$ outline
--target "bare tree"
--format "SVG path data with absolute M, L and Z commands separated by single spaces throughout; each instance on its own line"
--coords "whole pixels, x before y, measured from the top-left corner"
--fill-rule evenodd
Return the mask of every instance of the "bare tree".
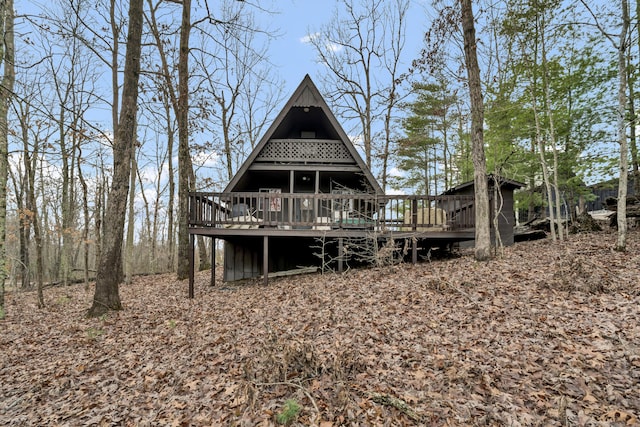
M 259 28 L 255 21 L 252 10 L 248 10 L 244 2 L 225 2 L 222 7 L 221 14 L 217 24 L 212 27 L 197 28 L 201 46 L 194 50 L 194 73 L 202 78 L 193 85 L 199 88 L 195 102 L 202 106 L 200 113 L 204 122 L 210 124 L 207 128 L 212 134 L 212 140 L 220 140 L 219 148 L 206 144 L 201 151 L 214 151 L 221 154 L 221 160 L 225 168 L 222 180 L 229 181 L 255 144 L 257 139 L 256 130 L 263 127 L 279 97 L 268 96 L 267 87 L 276 86 L 272 77 L 273 73 L 268 64 L 267 50 L 270 34 L 268 30 Z M 258 109 L 264 112 L 262 118 L 255 117 Z M 216 46 L 208 50 L 206 46 Z
M 137 138 L 133 144 L 131 159 L 131 171 L 129 179 L 129 196 L 127 218 L 127 226 L 125 242 L 125 249 L 124 278 L 125 283 L 129 284 L 132 280 L 134 267 L 134 245 L 135 223 L 135 206 L 136 184 L 136 179 L 138 172 L 138 167 L 136 155 Z M 141 190 L 143 193 L 143 189 L 141 186 Z
M 471 135 L 474 170 L 475 222 L 475 259 L 479 261 L 489 260 L 491 254 L 490 223 L 487 176 L 484 149 L 483 127 L 484 123 L 484 111 L 480 73 L 477 57 L 477 45 L 473 12 L 471 0 L 460 0 L 465 59 L 471 103 Z
M 115 0 L 98 0 L 94 2 L 83 0 L 58 0 L 58 8 L 49 13 L 49 20 L 54 23 L 62 40 L 73 47 L 69 56 L 74 59 L 82 54 L 84 68 L 79 66 L 70 78 L 71 83 L 80 94 L 88 93 L 90 98 L 86 106 L 75 101 L 71 113 L 73 119 L 69 132 L 72 137 L 71 154 L 77 153 L 77 160 L 74 159 L 78 179 L 81 185 L 82 207 L 81 214 L 65 208 L 63 202 L 63 218 L 70 217 L 67 222 L 74 219 L 74 215 L 83 217 L 82 239 L 83 247 L 83 265 L 85 284 L 88 288 L 90 255 L 92 241 L 89 237 L 91 230 L 90 188 L 85 175 L 85 168 L 93 167 L 101 177 L 104 184 L 104 163 L 95 164 L 82 157 L 83 146 L 80 144 L 92 141 L 98 144 L 98 151 L 102 141 L 111 141 L 111 135 L 89 123 L 83 115 L 78 113 L 79 109 L 91 109 L 101 102 L 107 103 L 111 111 L 111 119 L 110 128 L 113 135 L 118 133 L 120 94 L 119 76 L 120 46 L 125 19 L 120 3 Z M 86 79 L 77 77 L 90 74 L 102 78 L 102 65 L 109 71 L 111 83 L 111 100 L 98 93 L 95 87 L 91 90 L 83 86 Z M 99 184 L 95 189 L 95 215 L 104 214 L 103 206 L 104 186 Z M 95 222 L 95 259 L 99 259 L 101 251 L 101 217 L 96 217 Z M 76 205 L 76 190 L 72 190 L 66 200 L 66 204 Z M 71 169 L 71 182 L 76 180 Z M 61 11 L 62 18 L 55 17 Z M 71 98 L 75 100 L 77 96 L 72 94 Z M 70 213 L 64 215 L 64 208 Z M 88 133 L 88 129 L 93 129 L 92 134 Z M 77 263 L 74 258 L 72 268 Z M 69 257 L 63 254 L 64 259 Z
M 383 107 L 383 130 L 382 147 L 379 148 L 382 163 L 381 170 L 381 184 L 383 191 L 386 191 L 389 179 L 389 158 L 391 153 L 394 136 L 393 131 L 393 121 L 398 105 L 402 99 L 399 90 L 399 86 L 401 81 L 399 68 L 401 56 L 404 49 L 405 40 L 406 17 L 410 2 L 402 0 L 397 0 L 394 6 L 390 6 L 387 13 L 389 18 L 388 34 L 385 38 L 389 37 L 389 44 L 388 49 L 383 59 L 385 69 L 387 70 L 389 84 L 384 91 L 384 95 L 381 104 Z M 446 152 L 445 154 L 445 170 L 446 168 Z
M 177 87 L 171 77 L 169 60 L 167 56 L 156 16 L 156 12 L 161 3 L 153 4 L 151 0 L 147 0 L 149 5 L 150 13 L 147 18 L 157 47 L 161 65 L 161 73 L 169 100 L 176 116 L 178 133 L 178 228 L 177 251 L 178 260 L 177 275 L 180 280 L 188 277 L 189 269 L 188 256 L 189 246 L 188 223 L 188 192 L 190 188 L 190 177 L 191 173 L 188 168 L 191 164 L 190 157 L 189 140 L 189 37 L 191 30 L 191 0 L 185 0 L 181 1 L 181 19 L 177 65 L 178 75 Z
M 547 202 L 549 207 L 550 229 L 553 242 L 557 240 L 556 228 L 554 224 L 555 213 L 553 209 L 552 191 L 549 174 L 549 170 L 545 155 L 545 146 L 542 134 L 542 127 L 540 121 L 540 115 L 538 110 L 536 81 L 535 76 L 530 88 L 532 101 L 532 105 L 535 122 L 535 138 L 543 174 L 543 181 L 546 188 Z
M 36 200 L 37 191 L 36 186 L 36 173 L 41 157 L 41 152 L 43 148 L 43 141 L 49 137 L 46 132 L 43 136 L 41 131 L 47 127 L 44 121 L 35 119 L 32 106 L 35 101 L 35 93 L 38 89 L 38 84 L 33 82 L 22 83 L 24 90 L 19 100 L 13 101 L 13 107 L 20 131 L 20 138 L 22 142 L 22 163 L 24 167 L 24 177 L 21 191 L 25 199 L 24 203 L 25 213 L 22 217 L 26 231 L 27 245 L 29 230 L 33 229 L 36 253 L 35 274 L 39 308 L 44 307 L 43 285 L 44 269 L 43 242 L 42 229 L 40 219 L 42 210 Z M 28 255 L 24 261 L 24 267 L 28 270 L 33 269 Z M 29 87 L 34 91 L 28 93 Z M 28 252 L 30 248 L 23 249 Z M 32 275 L 28 273 L 27 278 Z
M 621 18 L 622 24 L 617 47 L 618 53 L 618 116 L 617 121 L 618 141 L 620 145 L 620 152 L 619 175 L 617 209 L 617 216 L 618 236 L 616 244 L 616 250 L 621 251 L 626 251 L 627 229 L 626 201 L 628 186 L 628 146 L 625 121 L 627 100 L 626 93 L 626 59 L 625 55 L 629 25 L 628 0 L 621 0 Z
M 110 310 L 120 310 L 122 307 L 119 294 L 119 285 L 123 280 L 122 261 L 122 248 L 125 216 L 133 147 L 135 136 L 137 109 L 138 85 L 140 69 L 141 45 L 143 21 L 143 0 L 131 0 L 129 7 L 129 23 L 125 58 L 124 79 L 122 93 L 122 105 L 118 128 L 113 144 L 113 155 L 114 167 L 112 183 L 108 198 L 106 210 L 104 244 L 102 255 L 99 261 L 95 291 L 92 305 L 88 312 L 89 317 L 97 317 Z
M 94 10 L 84 0 L 72 1 L 61 0 L 49 5 L 52 9 L 46 9 L 47 13 L 29 19 L 35 34 L 31 46 L 36 47 L 34 41 L 38 37 L 42 58 L 38 64 L 46 65 L 49 88 L 44 88 L 44 92 L 53 100 L 41 102 L 43 119 L 56 122 L 58 129 L 55 139 L 48 142 L 48 147 L 57 146 L 57 154 L 48 150 L 47 161 L 59 168 L 60 177 L 55 184 L 60 193 L 55 200 L 56 206 L 52 217 L 56 224 L 55 235 L 60 235 L 61 246 L 53 247 L 58 259 L 50 265 L 63 282 L 67 284 L 78 265 L 78 254 L 82 251 L 85 277 L 88 269 L 89 240 L 82 237 L 89 235 L 89 188 L 85 175 L 90 172 L 91 165 L 82 158 L 83 149 L 96 140 L 94 134 L 103 134 L 88 119 L 88 112 L 105 99 L 100 95 L 97 82 L 101 77 L 101 67 L 96 65 L 96 57 L 100 66 L 107 60 L 101 56 L 96 40 L 100 40 L 94 31 L 90 36 L 85 33 L 96 27 L 95 22 L 87 22 Z
M 102 151 L 98 151 L 98 171 L 96 179 L 96 183 L 94 209 L 93 213 L 94 217 L 95 252 L 95 258 L 98 262 L 102 257 L 103 238 L 103 227 L 105 215 L 106 196 L 109 186 L 109 177 L 107 174 L 104 158 Z
M 14 42 L 14 11 L 13 0 L 0 0 L 0 34 L 4 35 L 0 46 L 0 60 L 4 70 L 0 88 L 0 319 L 5 315 L 4 286 L 6 275 L 5 269 L 6 263 L 6 214 L 8 167 L 8 138 L 9 134 L 8 121 L 8 115 L 9 105 L 12 98 L 15 80 L 15 72 L 14 63 L 15 59 Z
M 179 202 L 178 217 L 178 244 L 177 248 L 178 264 L 177 273 L 178 279 L 186 279 L 189 274 L 189 259 L 188 208 L 188 194 L 191 185 L 190 180 L 191 174 L 190 167 L 191 163 L 189 147 L 189 126 L 188 122 L 189 112 L 189 37 L 191 29 L 191 0 L 182 0 L 182 16 L 180 30 L 178 69 L 178 110 L 176 115 L 178 126 L 178 198 Z
M 177 104 L 178 100 L 175 81 L 171 78 L 175 73 L 174 69 L 175 65 L 170 62 L 171 45 L 167 46 L 168 42 L 162 42 L 169 40 L 169 35 L 161 32 L 162 28 L 159 23 L 156 15 L 162 2 L 154 3 L 148 0 L 149 12 L 145 18 L 148 24 L 158 52 L 159 64 L 155 72 L 150 72 L 151 82 L 151 101 L 145 110 L 150 116 L 153 122 L 157 122 L 162 134 L 166 139 L 166 158 L 168 183 L 167 208 L 167 229 L 166 233 L 167 261 L 164 267 L 170 271 L 174 271 L 175 267 L 176 243 L 175 222 L 175 198 L 176 190 L 174 157 L 177 128 L 176 119 L 178 108 Z M 147 69 L 152 71 L 157 60 L 155 57 L 150 59 Z
M 540 38 L 540 47 L 542 71 L 542 81 L 544 92 L 545 106 L 549 129 L 549 137 L 553 155 L 553 179 L 552 179 L 555 203 L 548 208 L 553 209 L 554 205 L 556 209 L 555 215 L 557 231 L 559 240 L 564 240 L 564 235 L 562 222 L 561 197 L 559 186 L 558 170 L 559 168 L 557 143 L 554 116 L 551 105 L 551 100 L 549 76 L 549 68 L 547 58 L 547 51 L 545 30 L 546 24 L 545 16 L 540 16 L 536 13 L 536 20 L 541 19 Z M 544 158 L 544 152 L 539 154 Z M 555 227 L 552 222 L 550 227 Z
M 628 78 L 630 111 L 631 119 L 631 124 L 630 129 L 631 133 L 630 144 L 630 148 L 632 164 L 634 190 L 636 195 L 640 195 L 640 158 L 638 150 L 638 142 L 636 136 L 636 127 L 638 124 L 638 116 L 634 108 L 634 88 L 632 84 L 632 80 Z M 640 35 L 640 0 L 636 0 L 635 10 L 636 14 L 636 20 L 635 27 Z M 628 63 L 628 67 L 629 73 L 632 69 L 631 64 L 632 56 L 629 48 Z M 638 49 L 640 50 L 640 37 L 636 37 L 638 45 Z
M 164 211 L 164 201 L 169 183 L 164 181 L 167 162 L 168 146 L 162 143 L 165 139 L 156 133 L 158 139 L 153 147 L 154 153 L 139 151 L 140 158 L 137 162 L 137 179 L 141 190 L 140 194 L 143 204 L 144 214 L 143 232 L 140 241 L 147 251 L 147 271 L 153 274 L 167 269 L 168 265 L 159 263 L 160 255 L 166 256 L 166 252 L 159 251 L 161 239 L 162 215 Z M 164 120 L 159 113 L 157 119 Z M 148 189 L 153 195 L 147 193 Z M 151 119 L 156 119 L 154 114 Z M 156 132 L 157 128 L 151 131 Z
M 626 53 L 628 41 L 628 33 L 630 22 L 628 0 L 621 0 L 621 27 L 618 40 L 605 29 L 589 4 L 584 0 L 580 0 L 593 19 L 596 27 L 609 40 L 616 50 L 617 54 L 618 75 L 617 118 L 616 122 L 618 142 L 620 146 L 618 194 L 617 203 L 617 218 L 618 234 L 615 249 L 619 251 L 626 251 L 626 244 L 628 228 L 626 211 L 627 207 L 626 199 L 628 188 L 628 163 L 629 149 L 626 132 L 626 116 L 627 98 Z
M 13 185 L 14 191 L 17 215 L 18 240 L 19 244 L 18 267 L 21 280 L 20 288 L 29 290 L 31 281 L 30 266 L 30 253 L 29 248 L 30 244 L 32 217 L 32 212 L 28 207 L 27 195 L 28 191 L 27 184 L 28 180 L 26 171 L 28 166 L 26 163 L 30 163 L 30 159 L 27 153 L 22 153 L 22 162 L 16 160 L 8 169 L 9 177 Z M 24 173 L 22 167 L 24 165 Z
M 385 141 L 380 149 L 384 165 L 390 142 L 390 119 L 393 109 L 398 101 L 397 80 L 399 76 L 398 64 L 404 45 L 405 14 L 408 8 L 408 2 L 400 0 L 385 8 L 389 3 L 382 0 L 363 0 L 358 4 L 353 0 L 342 0 L 342 6 L 346 13 L 345 19 L 336 11 L 332 21 L 316 33 L 310 35 L 309 40 L 317 53 L 319 62 L 325 65 L 328 71 L 324 77 L 324 87 L 330 102 L 336 107 L 338 114 L 348 121 L 353 120 L 358 123 L 357 130 L 361 139 L 367 166 L 372 167 L 375 150 L 373 141 L 374 123 L 379 115 L 383 120 Z M 387 72 L 384 78 L 374 76 L 374 70 L 383 69 Z M 386 182 L 386 170 L 383 176 Z

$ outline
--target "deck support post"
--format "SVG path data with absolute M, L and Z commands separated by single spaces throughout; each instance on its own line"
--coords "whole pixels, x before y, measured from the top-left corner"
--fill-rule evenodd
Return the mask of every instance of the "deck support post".
M 417 256 L 417 252 L 418 238 L 414 236 L 413 238 L 412 236 L 412 262 L 413 264 L 417 264 L 418 257 Z
M 195 277 L 194 266 L 195 262 L 194 261 L 194 252 L 195 240 L 194 235 L 190 233 L 189 236 L 189 249 L 188 253 L 189 263 L 189 282 L 188 297 L 192 300 L 194 297 L 194 281 Z
M 341 236 L 338 240 L 338 272 L 341 273 L 343 272 L 343 266 L 344 246 L 344 240 Z
M 211 273 L 210 286 L 214 286 L 215 285 L 216 273 L 215 271 L 216 267 L 215 263 L 216 257 L 216 238 L 212 236 L 211 241 Z
M 269 268 L 268 270 L 269 265 L 268 260 L 269 262 L 268 248 L 269 244 L 268 240 L 270 240 L 266 234 L 263 238 L 263 283 L 265 286 L 268 285 L 268 278 Z

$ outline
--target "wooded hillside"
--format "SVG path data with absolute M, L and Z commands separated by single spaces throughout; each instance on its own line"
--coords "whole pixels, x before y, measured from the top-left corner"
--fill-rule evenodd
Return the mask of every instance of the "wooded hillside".
M 232 0 L 207 3 L 207 8 L 186 2 L 154 0 L 143 3 L 140 54 L 139 93 L 135 98 L 122 93 L 129 26 L 128 3 L 53 1 L 0 2 L 3 29 L 2 98 L 7 126 L 0 125 L 0 170 L 6 164 L 6 219 L 0 202 L 0 229 L 6 223 L 6 245 L 0 236 L 0 262 L 6 262 L 7 287 L 28 288 L 95 278 L 107 238 L 109 193 L 114 185 L 114 138 L 118 133 L 123 98 L 137 105 L 135 137 L 125 138 L 131 151 L 127 206 L 125 232 L 123 245 L 125 281 L 136 273 L 187 272 L 186 190 L 220 191 L 224 189 L 273 122 L 288 93 L 284 88 L 310 72 L 341 125 L 353 139 L 384 191 L 434 195 L 473 178 L 469 101 L 459 3 L 365 0 L 331 0 L 321 8 L 331 14 L 319 16 L 310 12 L 313 4 L 285 5 L 276 1 L 263 4 Z M 526 183 L 526 188 L 515 196 L 522 223 L 538 216 L 574 220 L 577 207 L 593 198 L 588 184 L 616 177 L 622 169 L 638 177 L 637 125 L 638 27 L 630 28 L 627 39 L 616 41 L 622 22 L 638 22 L 636 7 L 624 18 L 621 2 L 575 3 L 507 1 L 475 3 L 484 117 L 483 133 L 487 172 Z M 628 137 L 628 168 L 622 165 L 617 134 Z M 198 250 L 203 268 L 208 268 L 211 247 L 199 238 Z M 319 62 L 302 60 L 295 54 L 302 45 Z M 621 88 L 616 70 L 627 71 L 628 82 Z M 290 28 L 305 21 L 305 30 Z M 625 96 L 621 105 L 615 87 Z M 622 130 L 613 125 L 621 118 Z
M 342 275 L 311 275 L 273 279 L 268 287 L 256 283 L 208 285 L 209 272 L 198 277 L 195 300 L 186 298 L 186 282 L 176 282 L 173 275 L 140 277 L 120 289 L 125 309 L 94 320 L 84 317 L 93 293 L 78 285 L 48 289 L 46 309 L 39 310 L 34 292 L 8 292 L 6 320 L 0 321 L 0 425 L 272 425 L 289 422 L 293 425 L 587 425 L 637 425 L 640 413 L 640 232 L 633 230 L 626 254 L 612 250 L 616 235 L 610 232 L 571 236 L 569 240 L 552 246 L 548 240 L 520 243 L 506 249 L 503 257 L 484 263 L 474 262 L 471 254 L 414 265 L 399 265 L 386 269 L 352 270 Z

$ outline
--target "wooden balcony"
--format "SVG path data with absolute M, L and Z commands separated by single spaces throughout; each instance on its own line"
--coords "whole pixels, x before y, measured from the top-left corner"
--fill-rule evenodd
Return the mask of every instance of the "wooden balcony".
M 337 236 L 359 235 L 375 233 L 399 235 L 420 235 L 424 234 L 445 236 L 472 236 L 474 224 L 474 200 L 472 196 L 460 195 L 427 196 L 413 195 L 378 195 L 354 193 L 332 194 L 317 194 L 258 192 L 225 193 L 193 192 L 189 196 L 189 226 L 191 234 L 198 234 L 221 237 L 235 235 L 312 236 L 322 234 Z
M 189 282 L 189 297 L 194 296 L 194 236 L 199 235 L 233 241 L 239 257 L 229 255 L 229 259 L 242 264 L 230 268 L 250 271 L 253 276 L 261 274 L 266 285 L 270 267 L 269 243 L 271 236 L 281 242 L 291 239 L 307 242 L 326 238 L 338 243 L 337 270 L 343 272 L 343 262 L 345 239 L 356 238 L 375 239 L 381 244 L 398 239 L 408 239 L 411 243 L 411 258 L 415 264 L 418 259 L 418 249 L 434 245 L 444 247 L 456 242 L 474 239 L 474 197 L 466 195 L 419 196 L 415 195 L 378 195 L 355 193 L 308 194 L 300 193 L 254 192 L 221 193 L 205 192 L 191 192 L 189 196 L 190 271 Z M 292 257 L 289 252 L 279 253 L 275 252 L 272 257 L 279 259 Z M 215 269 L 211 269 L 211 283 L 215 283 Z M 215 259 L 215 245 L 213 245 L 212 261 Z M 257 265 L 258 257 L 262 257 L 262 265 Z

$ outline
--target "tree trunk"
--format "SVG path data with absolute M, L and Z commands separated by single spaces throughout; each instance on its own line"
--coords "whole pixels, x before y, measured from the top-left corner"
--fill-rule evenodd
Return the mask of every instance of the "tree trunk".
M 140 235 L 140 248 L 146 250 L 147 266 L 147 273 L 155 274 L 156 271 L 154 251 L 152 251 L 156 237 L 155 228 L 152 228 L 152 224 L 156 221 L 151 219 L 151 213 L 148 200 L 144 190 L 144 182 L 140 170 L 137 165 L 137 161 L 134 153 L 133 161 L 135 172 L 137 180 L 140 186 L 140 194 L 143 204 L 143 210 L 145 214 L 144 223 L 144 229 L 146 229 L 146 233 Z M 156 180 L 156 207 L 155 211 L 157 216 L 158 204 L 162 190 L 159 183 L 162 172 L 161 170 L 162 166 L 159 166 L 158 171 L 159 180 Z
M 125 270 L 125 276 L 124 280 L 126 284 L 131 284 L 133 273 L 134 244 L 135 212 L 135 190 L 137 170 L 135 147 L 135 142 L 134 144 L 134 148 L 132 148 L 131 161 L 130 182 L 127 220 L 127 228 L 125 244 L 125 260 L 124 264 Z
M 55 256 L 55 251 L 53 248 L 53 239 L 51 233 L 47 233 L 43 231 L 42 235 L 43 241 L 42 249 L 43 253 L 43 258 L 47 263 L 42 265 L 44 270 L 45 268 L 46 274 L 45 279 L 52 280 L 56 278 L 58 273 L 54 274 L 54 269 L 51 265 L 52 261 Z M 45 185 L 42 184 L 38 187 L 38 191 L 40 211 L 44 213 L 49 211 L 50 202 L 46 194 Z M 42 230 L 51 230 L 51 225 L 49 215 L 43 215 L 41 216 L 42 222 Z M 38 166 L 39 176 L 45 176 L 45 162 L 41 160 Z
M 188 254 L 189 248 L 188 223 L 188 208 L 189 172 L 190 159 L 188 125 L 188 72 L 190 21 L 190 0 L 183 0 L 182 5 L 182 14 L 178 70 L 179 77 L 177 97 L 167 59 L 155 16 L 155 10 L 150 0 L 148 1 L 151 12 L 151 31 L 155 39 L 161 63 L 166 93 L 176 117 L 178 132 L 178 222 L 177 254 L 178 258 L 177 273 L 178 278 L 183 279 L 187 277 L 189 272 Z M 169 201 L 168 206 L 168 223 L 169 267 L 173 270 L 174 262 L 174 204 L 175 184 L 173 176 L 173 141 L 172 122 L 169 116 L 169 105 L 165 104 L 168 134 Z
M 109 17 L 111 26 L 111 34 L 113 42 L 111 64 L 112 94 L 113 100 L 111 109 L 113 132 L 115 136 L 118 131 L 118 127 L 119 119 L 118 115 L 119 97 L 119 84 L 118 77 L 119 69 L 118 65 L 119 55 L 119 50 L 120 30 L 116 24 L 115 14 L 116 10 L 116 0 L 110 0 L 110 13 Z
M 150 244 L 149 255 L 149 263 L 152 275 L 158 272 L 157 252 L 158 230 L 159 216 L 161 201 L 163 190 L 161 187 L 161 179 L 157 179 L 155 192 L 156 194 L 154 202 L 153 213 L 150 218 L 150 213 L 147 213 L 147 221 L 151 221 L 149 237 Z M 161 176 L 165 158 L 158 164 L 158 177 Z M 142 178 L 139 177 L 141 189 L 143 187 Z
M 552 186 L 554 193 L 554 197 L 550 197 L 550 200 L 555 198 L 555 214 L 557 225 L 557 229 L 558 237 L 560 241 L 564 240 L 564 235 L 562 221 L 561 196 L 559 186 L 558 168 L 559 170 L 557 144 L 555 130 L 553 113 L 551 103 L 551 98 L 547 58 L 545 36 L 545 23 L 541 31 L 540 34 L 541 46 L 541 54 L 543 73 L 543 81 L 545 104 L 546 112 L 549 124 L 549 131 L 550 143 L 552 147 L 553 159 L 553 181 Z M 550 204 L 550 209 L 554 208 Z
M 500 232 L 499 225 L 502 214 L 502 210 L 504 205 L 504 200 L 501 189 L 501 183 L 497 174 L 494 176 L 493 199 L 493 215 L 492 222 L 493 220 L 494 235 L 496 252 L 502 257 L 504 250 L 504 246 Z
M 19 257 L 19 266 L 21 281 L 20 289 L 26 290 L 30 288 L 30 263 L 29 242 L 32 217 L 26 197 L 26 192 L 28 192 L 26 175 L 28 170 L 26 165 L 29 161 L 28 151 L 23 154 L 23 161 L 25 168 L 23 177 L 18 172 L 17 176 L 9 169 L 9 175 L 12 178 L 16 200 L 16 205 L 18 216 Z
M 179 178 L 178 187 L 179 211 L 178 238 L 178 261 L 177 276 L 179 280 L 186 279 L 189 274 L 189 245 L 188 222 L 188 194 L 190 187 L 189 178 L 190 160 L 188 126 L 188 72 L 190 21 L 191 0 L 183 0 L 182 19 L 180 34 L 179 65 L 178 63 L 179 84 L 178 115 L 177 113 L 179 143 L 178 154 L 178 174 Z
M 103 230 L 102 226 L 104 218 L 104 209 L 103 211 L 104 201 L 105 182 L 104 175 L 104 165 L 101 164 L 101 180 L 98 184 L 96 190 L 94 213 L 95 253 L 95 263 L 97 264 L 101 258 L 103 242 Z
M 448 120 L 447 121 L 448 108 L 445 108 L 443 115 L 443 120 L 442 124 L 443 128 L 442 132 L 443 138 L 443 158 L 444 178 L 443 189 L 446 190 L 450 187 L 451 183 L 450 174 L 449 153 L 448 130 L 450 126 Z
M 472 156 L 474 167 L 475 223 L 475 259 L 479 261 L 489 260 L 491 253 L 490 228 L 488 186 L 486 170 L 486 162 L 484 150 L 483 130 L 484 112 L 480 74 L 477 58 L 477 48 L 474 21 L 471 0 L 461 0 L 461 7 L 462 27 L 464 39 L 464 49 L 471 105 L 471 116 L 472 122 L 471 126 Z
M 400 58 L 405 42 L 406 17 L 409 5 L 409 3 L 397 2 L 398 7 L 396 16 L 390 15 L 389 23 L 391 26 L 391 31 L 394 36 L 391 41 L 392 48 L 391 50 L 392 54 L 390 60 L 386 67 L 389 73 L 389 86 L 385 104 L 384 115 L 384 143 L 382 149 L 382 189 L 384 193 L 387 189 L 389 177 L 388 172 L 389 163 L 393 138 L 392 132 L 394 111 L 400 99 L 398 92 L 399 79 L 398 78 L 398 67 L 400 62 Z
M 631 54 L 631 49 L 627 49 L 626 65 L 627 79 L 627 91 L 629 99 L 629 150 L 631 153 L 631 168 L 634 178 L 636 178 L 640 172 L 638 169 L 638 139 L 636 133 L 636 128 L 638 120 L 638 117 L 636 113 L 635 96 L 634 92 L 635 80 L 633 73 L 631 71 L 633 64 Z M 637 179 L 633 179 L 635 180 L 637 183 Z
M 174 229 L 175 221 L 174 216 L 175 208 L 174 204 L 175 188 L 174 170 L 173 161 L 174 139 L 174 130 L 171 126 L 171 122 L 168 108 L 166 108 L 167 115 L 168 135 L 168 151 L 167 155 L 168 167 L 168 186 L 169 190 L 167 210 L 167 220 L 168 224 L 167 228 L 168 258 L 167 267 L 169 271 L 174 271 L 175 265 L 175 234 Z
M 30 104 L 26 102 L 24 108 L 21 112 L 20 123 L 22 137 L 24 162 L 24 174 L 25 202 L 26 208 L 29 213 L 29 221 L 33 228 L 34 237 L 36 249 L 36 279 L 38 308 L 44 308 L 43 283 L 43 271 L 44 267 L 42 235 L 39 220 L 39 210 L 36 201 L 35 175 L 40 149 L 40 145 L 37 139 L 33 141 L 33 146 L 29 146 L 29 134 Z
M 12 97 L 15 80 L 15 73 L 14 62 L 15 58 L 14 43 L 14 9 L 13 0 L 0 0 L 0 13 L 1 29 L 4 36 L 4 43 L 0 44 L 0 60 L 4 69 L 4 73 L 0 90 L 0 318 L 4 318 L 5 310 L 5 290 L 4 285 L 6 277 L 6 213 L 8 170 L 8 110 L 10 101 Z
M 537 109 L 535 95 L 534 95 L 532 103 L 533 103 L 534 114 L 536 125 L 536 137 L 542 170 L 543 172 L 543 181 L 545 185 L 547 199 L 547 203 L 549 208 L 550 228 L 550 232 L 552 237 L 552 241 L 556 242 L 557 238 L 555 223 L 555 215 L 553 205 L 552 189 L 550 182 L 548 168 L 545 156 L 545 145 L 541 133 L 539 115 Z M 532 92 L 535 92 L 535 83 Z
M 44 280 L 44 268 L 43 245 L 43 241 L 39 218 L 40 214 L 36 203 L 35 182 L 35 169 L 39 148 L 35 145 L 30 162 L 24 164 L 29 167 L 24 170 L 28 181 L 27 203 L 32 214 L 31 220 L 33 225 L 34 238 L 36 247 L 36 279 L 38 308 L 44 308 L 43 284 Z M 25 153 L 28 151 L 27 143 L 25 138 Z
M 118 128 L 118 132 L 115 136 L 113 146 L 113 156 L 114 162 L 112 183 L 107 203 L 105 223 L 104 245 L 101 258 L 98 265 L 95 292 L 92 306 L 87 313 L 91 317 L 96 317 L 105 313 L 109 310 L 118 310 L 122 309 L 119 293 L 119 285 L 122 281 L 122 251 L 123 237 L 132 153 L 135 140 L 138 88 L 140 69 L 141 41 L 143 22 L 143 0 L 131 0 L 129 6 L 129 23 L 125 61 L 124 78 L 122 94 L 122 106 Z
M 632 159 L 633 180 L 634 192 L 636 195 L 640 195 L 640 156 L 638 152 L 638 143 L 636 138 L 632 138 L 630 148 Z M 640 35 L 640 0 L 636 0 L 636 27 Z M 632 129 L 634 129 L 638 124 L 637 114 L 633 110 L 632 115 Z M 640 37 L 637 37 L 638 42 L 638 46 L 640 49 Z M 629 62 L 631 62 L 631 53 L 629 57 Z M 631 68 L 631 64 L 629 63 L 629 68 Z M 629 91 L 633 90 L 631 87 Z
M 629 130 L 630 134 L 629 143 L 629 147 L 631 155 L 632 183 L 634 194 L 640 194 L 639 182 L 640 174 L 638 160 L 637 137 L 636 133 L 637 119 L 635 104 L 634 86 L 635 80 L 632 70 L 633 65 L 632 60 L 632 55 L 630 47 L 627 49 L 626 66 L 627 86 L 629 113 Z
M 59 275 L 63 285 L 67 287 L 71 269 L 71 247 L 72 243 L 71 234 L 71 228 L 72 224 L 71 217 L 73 208 L 70 202 L 70 191 L 71 181 L 69 175 L 69 153 L 67 149 L 66 132 L 65 124 L 66 110 L 61 107 L 58 120 L 60 153 L 62 162 L 61 175 L 62 184 L 61 205 L 61 216 L 60 231 L 62 235 L 62 241 L 60 249 L 60 268 Z M 60 103 L 66 103 L 66 100 L 60 99 Z
M 545 145 L 543 140 L 540 120 L 537 103 L 537 79 L 535 63 L 532 64 L 533 74 L 531 88 L 531 93 L 532 105 L 535 123 L 535 137 L 538 148 L 543 176 L 543 181 L 546 189 L 547 203 L 549 208 L 550 228 L 550 232 L 552 237 L 552 241 L 556 242 L 557 238 L 555 223 L 555 217 L 552 193 L 548 168 L 545 155 Z M 535 57 L 534 61 L 537 62 L 538 49 L 537 42 L 537 36 L 534 48 Z M 536 16 L 536 34 L 539 30 L 538 19 Z
M 626 98 L 626 60 L 625 55 L 626 49 L 627 33 L 629 25 L 628 5 L 626 0 L 621 0 L 622 12 L 622 26 L 618 48 L 618 106 L 617 129 L 620 148 L 619 180 L 617 214 L 618 236 L 615 249 L 619 251 L 626 251 L 627 229 L 626 201 L 627 191 L 628 169 L 628 149 L 625 120 L 627 99 Z
M 221 120 L 223 124 L 222 129 L 224 145 L 224 150 L 226 161 L 226 168 L 227 170 L 226 177 L 229 182 L 233 179 L 234 174 L 233 161 L 232 142 L 230 139 L 228 120 L 227 116 L 228 114 L 228 109 L 226 103 L 225 104 L 224 91 L 220 96 L 216 97 L 221 108 Z
M 85 288 L 88 288 L 89 284 L 89 257 L 90 245 L 89 240 L 90 222 L 90 218 L 88 196 L 88 186 L 83 174 L 80 160 L 78 163 L 78 177 L 82 187 L 83 209 L 83 226 L 82 239 L 84 248 L 83 249 L 83 272 Z M 81 150 L 79 149 L 78 159 L 82 158 Z

